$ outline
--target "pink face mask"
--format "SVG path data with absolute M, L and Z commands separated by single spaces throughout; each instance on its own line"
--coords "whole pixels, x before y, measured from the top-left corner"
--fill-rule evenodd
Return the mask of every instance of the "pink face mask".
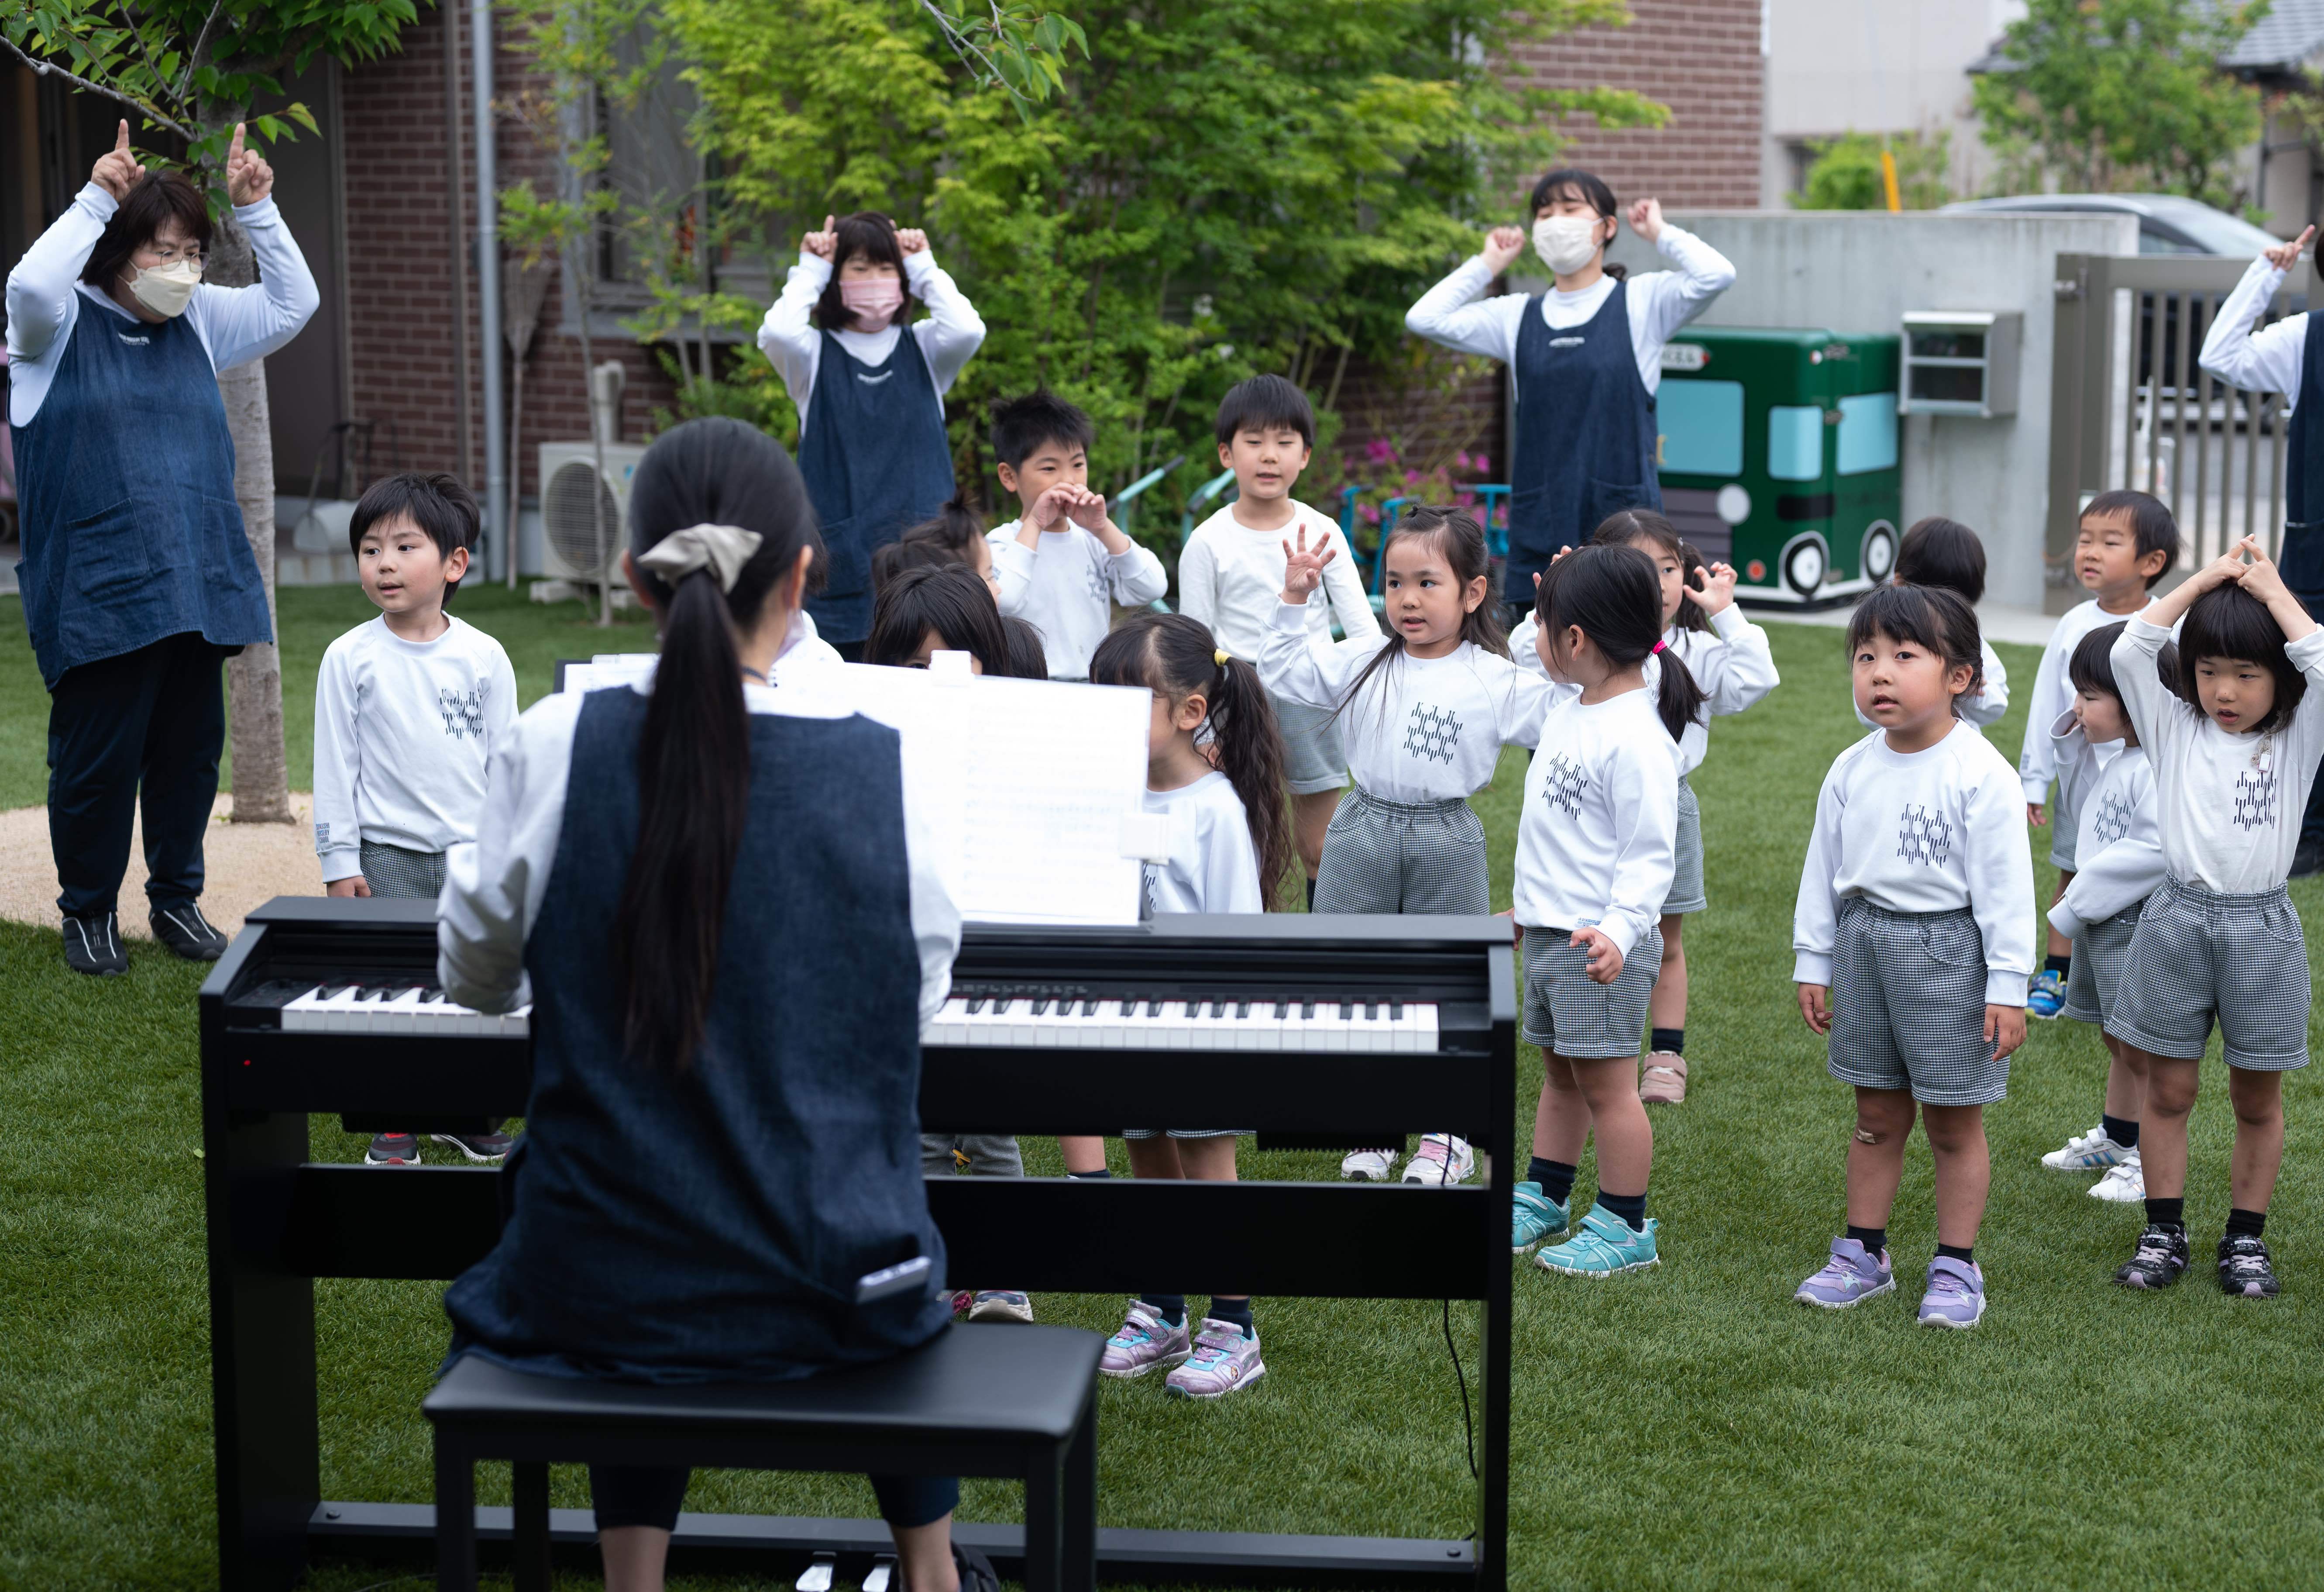
M 840 283 L 842 301 L 856 320 L 870 327 L 883 324 L 904 301 L 902 283 L 894 276 L 884 276 L 845 280 Z

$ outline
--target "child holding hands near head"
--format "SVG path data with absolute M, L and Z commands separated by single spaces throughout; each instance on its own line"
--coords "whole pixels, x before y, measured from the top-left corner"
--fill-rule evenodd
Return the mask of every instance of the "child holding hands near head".
M 2283 1148 L 2282 1073 L 2307 1065 L 2310 972 L 2301 922 L 2285 889 L 2324 742 L 2324 636 L 2257 542 L 2248 538 L 2128 621 L 2109 659 L 2127 716 L 2153 767 L 2164 878 L 2137 921 L 2106 1032 L 2140 1053 L 2148 1086 L 2140 1143 L 2148 1221 L 2133 1257 L 2115 1273 L 2124 1286 L 2154 1290 L 2174 1284 L 2189 1263 L 2183 1203 L 2187 1170 L 2187 1117 L 2197 1096 L 2200 1060 L 2215 1021 L 2221 1033 L 2236 1128 L 2231 1167 L 2231 1207 L 2218 1252 L 2218 1282 L 2230 1297 L 2273 1298 L 2280 1289 L 2262 1234 Z M 2174 623 L 2181 623 L 2176 691 L 2163 685 L 2156 663 Z

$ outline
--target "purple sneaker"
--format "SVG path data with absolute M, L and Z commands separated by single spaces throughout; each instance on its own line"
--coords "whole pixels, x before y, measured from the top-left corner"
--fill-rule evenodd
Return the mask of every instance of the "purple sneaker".
M 1186 1323 L 1168 1327 L 1143 1300 L 1132 1300 L 1120 1328 L 1109 1338 L 1102 1352 L 1099 1368 L 1100 1375 L 1124 1379 L 1139 1377 L 1157 1367 L 1176 1367 L 1189 1357 L 1191 1345 Z
M 1831 1241 L 1830 1260 L 1823 1268 L 1805 1281 L 1794 1293 L 1795 1301 L 1828 1309 L 1845 1309 L 1894 1290 L 1895 1283 L 1886 1251 L 1875 1257 L 1868 1254 L 1860 1241 L 1844 1236 Z
M 1927 1274 L 1926 1290 L 1917 1316 L 1921 1325 L 1964 1329 L 1976 1326 L 1987 1307 L 1981 1269 L 1942 1254 L 1932 1261 Z
M 1256 1333 L 1248 1336 L 1235 1324 L 1205 1318 L 1202 1332 L 1194 1338 L 1193 1355 L 1167 1377 L 1165 1393 L 1170 1397 L 1209 1400 L 1218 1398 L 1246 1387 L 1266 1374 Z

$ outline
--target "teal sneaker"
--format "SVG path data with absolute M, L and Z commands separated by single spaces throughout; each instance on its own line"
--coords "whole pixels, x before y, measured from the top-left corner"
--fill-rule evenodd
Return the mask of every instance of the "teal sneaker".
M 1514 1186 L 1512 1212 L 1512 1254 L 1518 1256 L 1530 1254 L 1546 1240 L 1570 1228 L 1570 1203 L 1554 1202 L 1545 1196 L 1538 1182 L 1522 1180 Z
M 1623 1219 L 1595 1205 L 1582 1219 L 1580 1231 L 1567 1242 L 1536 1254 L 1534 1263 L 1548 1270 L 1575 1276 L 1603 1278 L 1621 1273 L 1652 1267 L 1658 1263 L 1655 1238 L 1658 1223 L 1650 1217 L 1642 1231 L 1633 1231 Z
M 2036 976 L 2030 985 L 2026 1003 L 2026 1011 L 2030 1016 L 2043 1020 L 2055 1020 L 2063 1009 L 2065 1002 L 2065 979 L 2054 970 L 2045 968 Z

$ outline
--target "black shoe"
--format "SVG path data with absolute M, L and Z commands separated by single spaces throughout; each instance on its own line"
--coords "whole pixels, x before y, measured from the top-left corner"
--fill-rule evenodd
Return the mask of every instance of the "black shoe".
M 69 967 L 77 972 L 95 976 L 119 976 L 128 971 L 128 959 L 118 931 L 116 912 L 107 912 L 81 917 L 67 916 L 62 921 L 63 957 Z
M 2268 1250 L 2258 1235 L 2235 1234 L 2222 1237 L 2218 1249 L 2219 1282 L 2223 1291 L 2232 1297 L 2261 1299 L 2276 1297 L 2281 1288 L 2273 1269 Z
M 2133 1258 L 2114 1273 L 2114 1281 L 2126 1287 L 2152 1291 L 2164 1289 L 2179 1282 L 2189 1263 L 2189 1245 L 2183 1226 L 2150 1223 L 2141 1235 Z
M 365 1163 L 374 1166 L 419 1166 L 421 1162 L 415 1135 L 409 1133 L 399 1134 L 383 1133 L 374 1136 L 364 1157 Z
M 2297 845 L 2289 876 L 2296 878 L 2312 875 L 2324 870 L 2324 840 L 2302 840 Z
M 155 939 L 182 958 L 198 961 L 217 961 L 229 944 L 226 936 L 205 920 L 197 903 L 189 902 L 171 907 L 152 909 L 149 920 Z
M 995 1570 L 986 1557 L 979 1550 L 964 1546 L 955 1540 L 951 1544 L 953 1558 L 958 1574 L 960 1592 L 999 1592 L 1001 1583 Z
M 467 1131 L 450 1133 L 437 1133 L 430 1135 L 434 1142 L 456 1148 L 470 1162 L 496 1165 L 502 1162 L 512 1145 L 512 1135 L 496 1130 L 486 1132 Z

